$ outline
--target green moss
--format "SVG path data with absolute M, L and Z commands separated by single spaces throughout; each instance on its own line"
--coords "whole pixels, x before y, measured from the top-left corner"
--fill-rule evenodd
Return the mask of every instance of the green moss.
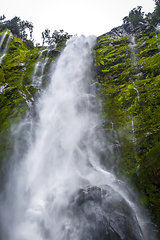
M 0 65 L 0 85 L 6 84 L 5 83 L 5 76 L 3 70 L 3 69 Z
M 118 162 L 120 173 L 129 178 L 135 188 L 140 192 L 141 202 L 147 205 L 149 211 L 155 218 L 156 223 L 160 224 L 160 194 L 159 189 L 160 185 L 159 181 L 160 167 L 159 169 L 160 162 L 159 147 L 160 137 L 160 60 L 159 45 L 160 35 L 156 32 L 135 35 L 136 45 L 134 49 L 130 49 L 130 37 L 121 38 L 117 39 L 113 39 L 106 34 L 98 37 L 94 55 L 97 62 L 97 79 L 101 85 L 100 90 L 103 107 L 102 116 L 107 119 L 105 127 L 111 129 L 111 121 L 114 125 L 114 129 L 117 132 L 120 145 L 120 149 L 119 153 Z
M 0 86 L 7 86 L 3 91 L 0 96 L 0 109 L 1 113 L 0 124 L 0 161 L 4 160 L 12 152 L 13 146 L 13 139 L 11 134 L 10 129 L 11 124 L 14 124 L 18 122 L 23 118 L 28 107 L 24 98 L 24 96 L 31 101 L 32 96 L 25 87 L 25 85 L 31 83 L 30 77 L 32 73 L 34 65 L 36 61 L 38 54 L 38 49 L 34 48 L 35 49 L 28 49 L 24 43 L 22 42 L 20 38 L 13 36 L 13 39 L 11 39 L 6 57 L 3 60 L 0 67 Z
M 13 150 L 14 140 L 11 133 L 10 128 L 12 124 L 16 124 L 25 117 L 26 110 L 28 110 L 28 101 L 33 102 L 33 98 L 36 98 L 37 94 L 37 90 L 32 84 L 32 75 L 39 55 L 39 51 L 44 50 L 44 47 L 38 48 L 34 47 L 30 42 L 24 42 L 19 38 L 14 35 L 9 44 L 7 53 L 0 66 L 0 88 L 2 85 L 0 96 L 0 109 L 1 113 L 0 124 L 0 161 L 7 159 Z M 48 55 L 48 61 L 45 67 L 44 72 L 43 87 L 47 86 L 47 78 L 51 62 L 56 59 L 59 54 L 58 50 L 51 50 Z M 42 62 L 45 58 L 48 51 L 43 51 Z M 5 41 L 3 46 L 5 48 Z M 5 30 L 4 32 L 0 34 L 4 34 Z
M 11 124 L 14 124 L 20 121 L 24 115 L 27 108 L 27 105 L 25 101 L 22 97 L 17 87 L 14 87 L 4 90 L 0 97 L 0 109 L 1 113 L 0 124 L 0 160 L 1 162 L 3 158 L 4 159 L 10 154 L 13 149 L 13 139 L 11 135 L 10 128 Z

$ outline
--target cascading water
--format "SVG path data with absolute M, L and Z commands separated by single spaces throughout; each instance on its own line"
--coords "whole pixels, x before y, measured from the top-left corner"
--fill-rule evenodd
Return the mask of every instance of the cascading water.
M 3 43 L 8 32 L 8 30 L 6 30 L 2 36 L 0 42 L 0 50 L 1 48 Z
M 40 51 L 38 60 L 36 64 L 34 69 L 34 73 L 32 77 L 32 82 L 33 86 L 37 88 L 41 88 L 42 87 L 42 83 L 44 72 L 45 67 L 49 59 L 49 57 L 48 56 L 51 49 L 49 48 L 46 49 L 41 51 Z M 46 57 L 44 59 L 42 58 L 43 52 L 47 52 Z M 52 51 L 54 49 L 53 47 Z
M 135 37 L 133 34 L 131 37 L 131 44 L 129 44 L 129 46 L 132 52 L 133 63 L 133 67 L 134 65 L 136 68 L 137 61 L 135 51 L 136 44 Z M 140 100 L 139 93 L 139 92 L 136 85 L 134 81 L 133 81 L 135 92 L 136 90 L 138 102 Z
M 95 37 L 74 37 L 69 40 L 66 47 L 60 56 L 55 69 L 52 75 L 52 81 L 37 103 L 36 110 L 37 114 L 35 118 L 31 118 L 27 119 L 19 125 L 17 129 L 14 129 L 16 137 L 15 152 L 11 160 L 10 168 L 5 188 L 1 195 L 0 204 L 0 228 L 1 240 L 67 240 L 72 239 L 76 240 L 89 239 L 95 240 L 99 239 L 110 240 L 140 240 L 153 239 L 152 236 L 148 238 L 146 223 L 141 219 L 138 208 L 135 205 L 129 198 L 125 184 L 117 179 L 113 174 L 105 170 L 100 163 L 100 156 L 107 154 L 107 147 L 104 136 L 102 132 L 102 125 L 98 112 L 99 106 L 91 86 L 92 48 L 95 42 Z
M 3 60 L 6 55 L 8 48 L 9 43 L 12 37 L 12 33 L 10 31 L 9 36 L 6 43 L 2 56 L 0 56 L 0 64 L 1 64 Z M 8 32 L 9 31 L 4 32 L 7 34 Z M 4 37 L 3 41 L 4 41 L 5 37 Z M 6 36 L 5 33 L 4 35 Z M 1 43 L 3 44 L 3 42 Z

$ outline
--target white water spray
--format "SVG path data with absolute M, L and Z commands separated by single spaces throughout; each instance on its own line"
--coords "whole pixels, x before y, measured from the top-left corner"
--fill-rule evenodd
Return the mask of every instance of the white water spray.
M 102 239 L 103 234 L 107 237 L 103 239 L 129 239 L 125 235 L 126 232 L 118 226 L 119 222 L 126 224 L 130 221 L 120 209 L 116 211 L 117 202 L 111 214 L 110 211 L 113 201 L 118 201 L 120 207 L 123 201 L 127 204 L 127 209 L 132 209 L 133 213 L 131 217 L 135 224 L 130 224 L 131 227 L 139 225 L 143 231 L 143 223 L 138 215 L 135 205 L 129 200 L 128 193 L 124 191 L 122 187 L 123 183 L 116 180 L 115 176 L 103 169 L 100 163 L 100 156 L 104 149 L 104 139 L 102 134 L 101 121 L 98 115 L 98 104 L 94 95 L 90 90 L 91 71 L 92 63 L 92 48 L 95 42 L 95 37 L 74 37 L 68 41 L 67 46 L 64 50 L 59 59 L 55 70 L 52 76 L 52 80 L 48 88 L 42 95 L 36 107 L 38 115 L 33 127 L 33 120 L 27 120 L 19 125 L 17 132 L 25 135 L 25 139 L 29 148 L 23 152 L 23 143 L 21 138 L 22 145 L 17 143 L 15 148 L 14 163 L 11 168 L 5 191 L 1 198 L 0 211 L 0 219 L 2 239 L 23 240 L 68 240 L 72 239 L 77 240 L 84 239 Z M 109 205 L 103 205 L 104 209 L 109 212 L 105 219 L 102 208 L 94 209 L 96 216 L 95 222 L 93 223 L 92 211 L 88 213 L 89 205 L 80 210 L 83 201 L 81 197 L 76 198 L 76 194 L 83 189 L 82 193 L 88 200 L 88 205 L 94 198 L 91 193 L 95 191 L 99 192 L 100 187 L 107 184 L 107 189 L 101 190 L 102 197 L 109 199 Z M 143 237 L 140 228 L 136 226 L 133 240 L 137 240 L 148 239 Z M 101 235 L 90 236 L 94 233 L 98 234 L 101 227 L 101 222 L 104 222 L 105 230 L 101 230 Z M 113 231 L 119 238 L 112 237 Z M 109 222 L 108 231 L 105 227 Z M 95 223 L 99 224 L 98 230 Z M 31 127 L 29 132 L 28 128 L 29 124 Z M 96 186 L 96 188 L 87 188 L 89 187 Z M 114 220 L 112 214 L 116 216 Z M 87 214 L 84 220 L 85 213 Z M 85 231 L 86 226 L 88 230 Z

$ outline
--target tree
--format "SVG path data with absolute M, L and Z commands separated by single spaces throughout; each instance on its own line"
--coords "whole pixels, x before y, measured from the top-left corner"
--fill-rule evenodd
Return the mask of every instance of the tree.
M 160 0 L 154 0 L 156 6 L 160 6 Z
M 154 12 L 152 14 L 150 22 L 152 25 L 157 26 L 159 23 L 160 25 L 160 0 L 154 0 L 156 6 Z
M 6 18 L 4 14 L 2 15 L 4 16 L 0 16 L 0 21 L 2 21 Z
M 20 37 L 23 39 L 27 39 L 26 29 L 29 29 L 30 35 L 30 39 L 32 39 L 33 28 L 33 24 L 31 22 L 25 21 L 20 21 L 19 23 L 19 27 Z
M 13 19 L 5 21 L 3 20 L 6 18 L 4 15 L 0 17 L 0 30 L 4 30 L 6 28 L 10 29 L 12 33 L 16 35 L 22 39 L 22 40 L 26 40 L 27 38 L 26 28 L 27 29 L 29 29 L 30 35 L 30 39 L 32 38 L 33 28 L 33 24 L 31 22 L 25 21 L 21 21 L 20 17 L 15 16 Z
M 19 37 L 20 37 L 19 29 L 18 24 L 20 22 L 20 18 L 15 16 L 13 19 L 5 21 L 3 24 L 4 24 L 5 28 L 7 28 L 11 30 L 11 32 Z
M 129 16 L 124 17 L 123 19 L 123 23 L 125 24 L 129 22 L 130 22 L 132 23 L 134 27 L 136 27 L 140 21 L 144 21 L 144 12 L 141 12 L 142 8 L 142 6 L 137 6 L 137 8 L 133 8 L 129 13 Z
M 50 30 L 49 29 L 45 29 L 44 33 L 43 31 L 42 33 L 43 45 L 46 43 L 49 45 L 53 44 L 51 43 Z
M 62 44 L 68 39 L 72 36 L 70 35 L 66 32 L 63 31 L 65 30 L 58 30 L 60 31 L 55 30 L 51 35 L 51 31 L 49 29 L 45 29 L 45 30 L 43 33 L 42 31 L 43 46 L 45 43 L 50 46 L 51 45 L 57 44 L 61 45 Z

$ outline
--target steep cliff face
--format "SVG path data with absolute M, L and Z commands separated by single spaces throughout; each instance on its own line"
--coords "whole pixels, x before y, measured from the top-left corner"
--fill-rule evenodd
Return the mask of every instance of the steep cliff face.
M 97 64 L 97 79 L 100 84 L 101 95 L 103 106 L 103 110 L 102 114 L 105 120 L 105 128 L 113 130 L 113 141 L 115 152 L 118 152 L 118 159 L 115 165 L 119 164 L 120 173 L 124 175 L 130 179 L 134 187 L 139 190 L 142 202 L 146 204 L 156 222 L 160 225 L 160 193 L 159 195 L 160 182 L 160 95 L 160 35 L 159 31 L 150 26 L 147 22 L 142 22 L 135 28 L 130 24 L 124 25 L 114 29 L 110 32 L 99 37 L 94 52 Z M 115 132 L 118 136 L 118 140 L 114 138 Z
M 115 161 L 115 171 L 119 174 L 124 175 L 130 179 L 135 189 L 140 192 L 141 199 L 143 204 L 145 203 L 154 219 L 160 226 L 160 197 L 159 193 L 160 181 L 160 86 L 160 32 L 151 27 L 147 22 L 142 22 L 135 29 L 131 24 L 127 24 L 114 29 L 110 32 L 97 38 L 97 44 L 93 53 L 96 60 L 96 77 L 100 87 L 100 95 L 103 107 L 102 116 L 105 121 L 104 127 L 110 136 L 110 144 L 113 144 L 116 156 Z M 46 86 L 51 62 L 56 59 L 59 52 L 51 49 L 37 48 L 28 46 L 17 37 L 12 35 L 10 31 L 6 30 L 0 33 L 0 109 L 1 113 L 0 124 L 0 161 L 7 159 L 13 149 L 13 140 L 12 133 L 10 129 L 11 125 L 17 124 L 26 114 L 26 112 L 34 105 L 34 100 L 38 95 L 41 83 L 42 88 Z
M 50 51 L 46 50 L 43 48 L 37 48 L 29 46 L 19 38 L 13 35 L 9 30 L 5 29 L 4 31 L 0 33 L 0 110 L 1 114 L 0 121 L 0 162 L 6 159 L 11 154 L 13 146 L 13 139 L 10 127 L 17 123 L 25 116 L 27 111 L 31 108 L 34 102 L 34 98 L 36 97 L 39 90 L 39 85 L 35 84 L 35 79 L 42 78 L 42 87 L 46 86 L 46 76 L 49 71 L 49 66 L 52 60 L 54 60 L 57 53 L 55 50 L 50 49 Z M 39 60 L 39 67 L 35 65 Z M 33 74 L 34 76 L 34 82 L 33 79 Z

